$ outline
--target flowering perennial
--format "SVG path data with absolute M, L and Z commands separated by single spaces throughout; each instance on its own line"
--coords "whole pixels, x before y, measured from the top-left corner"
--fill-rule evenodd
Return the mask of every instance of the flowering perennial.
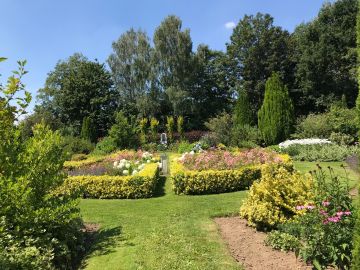
M 308 138 L 310 139 L 303 139 L 287 140 L 279 144 L 279 147 L 282 148 L 286 148 L 292 145 L 300 144 L 301 145 L 306 145 L 323 144 L 329 144 L 333 143 L 329 140 L 325 139 L 312 138 Z
M 228 151 L 215 150 L 207 151 L 203 151 L 198 153 L 192 152 L 183 154 L 179 160 L 187 169 L 200 171 L 212 169 L 221 170 L 237 169 L 245 165 L 257 165 L 267 163 L 280 163 L 284 161 L 277 153 L 263 149 L 259 148 L 248 150 L 238 153 L 232 153 Z

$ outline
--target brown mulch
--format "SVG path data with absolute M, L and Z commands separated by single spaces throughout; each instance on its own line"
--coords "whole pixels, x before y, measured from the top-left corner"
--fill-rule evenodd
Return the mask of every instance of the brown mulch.
M 313 268 L 298 260 L 293 252 L 288 252 L 288 253 L 275 250 L 268 246 L 265 246 L 264 241 L 266 237 L 265 233 L 256 231 L 254 228 L 247 226 L 247 221 L 238 217 L 223 217 L 214 219 L 220 230 L 222 237 L 226 242 L 233 257 L 244 266 L 246 270 L 310 270 Z

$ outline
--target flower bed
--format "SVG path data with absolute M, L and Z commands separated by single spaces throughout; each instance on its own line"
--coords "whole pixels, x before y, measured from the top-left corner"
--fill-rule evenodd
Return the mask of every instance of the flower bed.
M 286 169 L 292 169 L 292 164 L 287 156 L 281 156 L 271 152 L 260 149 L 252 150 L 236 153 L 232 153 L 225 151 L 213 151 L 197 153 L 189 153 L 184 155 L 178 160 L 173 160 L 170 167 L 171 173 L 171 177 L 173 184 L 173 188 L 176 194 L 190 194 L 188 195 L 219 193 L 243 190 L 249 188 L 253 182 L 261 178 L 261 168 L 263 163 L 275 163 L 288 168 Z
M 122 151 L 111 155 L 99 158 L 92 157 L 78 162 L 72 161 L 66 168 L 67 172 L 69 176 L 62 187 L 55 192 L 58 194 L 79 193 L 81 197 L 86 198 L 116 199 L 127 198 L 145 198 L 153 196 L 159 177 L 159 170 L 157 161 L 149 152 L 136 151 Z
M 152 163 L 145 165 L 144 169 L 134 175 L 121 176 L 113 175 L 88 175 L 72 176 L 68 177 L 62 187 L 57 190 L 55 194 L 79 193 L 81 197 L 85 198 L 108 199 L 124 199 L 122 198 L 133 199 L 152 197 L 159 179 L 159 169 L 157 163 Z

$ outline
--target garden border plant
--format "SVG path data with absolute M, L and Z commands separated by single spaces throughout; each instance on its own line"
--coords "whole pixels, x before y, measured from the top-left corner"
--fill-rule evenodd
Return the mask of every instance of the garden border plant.
M 135 175 L 129 176 L 113 176 L 107 175 L 95 176 L 91 175 L 75 176 L 71 176 L 66 179 L 64 184 L 55 192 L 59 195 L 73 193 L 77 193 L 84 198 L 107 199 L 133 199 L 153 197 L 159 180 L 159 168 L 157 163 L 151 163 L 146 165 L 144 169 Z

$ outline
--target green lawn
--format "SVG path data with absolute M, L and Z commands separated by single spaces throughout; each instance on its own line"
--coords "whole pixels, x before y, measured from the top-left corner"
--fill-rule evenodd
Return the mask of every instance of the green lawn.
M 80 206 L 85 222 L 97 223 L 101 225 L 101 229 L 97 237 L 97 241 L 84 263 L 84 268 L 97 270 L 102 269 L 126 270 L 137 269 L 208 269 L 242 269 L 230 255 L 225 245 L 222 241 L 212 217 L 237 214 L 242 201 L 246 195 L 246 191 L 214 195 L 192 196 L 177 196 L 172 192 L 171 184 L 168 179 L 156 198 L 135 200 L 82 200 Z M 305 173 L 316 168 L 316 162 L 295 162 L 295 167 L 300 171 Z M 330 165 L 337 174 L 344 175 L 344 170 L 340 166 L 342 162 L 320 162 L 319 164 L 325 169 Z M 347 168 L 351 186 L 355 186 L 358 181 L 358 174 Z
M 97 243 L 93 248 L 94 252 L 89 255 L 85 262 L 85 269 L 127 269 L 200 269 L 242 269 L 231 256 L 221 239 L 216 226 L 211 217 L 216 216 L 222 216 L 237 213 L 246 194 L 246 191 L 215 195 L 193 196 L 176 196 L 171 189 L 171 184 L 169 180 L 165 184 L 164 195 L 155 198 L 136 200 L 82 200 L 80 205 L 85 222 L 100 223 L 101 229 Z
M 359 181 L 359 174 L 353 170 L 350 169 L 345 162 L 313 162 L 299 161 L 295 161 L 294 164 L 296 169 L 303 173 L 309 172 L 309 171 L 317 169 L 317 164 L 319 164 L 328 175 L 329 171 L 328 167 L 330 166 L 333 170 L 335 174 L 341 177 L 345 180 L 347 175 L 349 179 L 349 184 L 350 188 L 352 188 L 358 185 Z M 345 167 L 345 170 L 341 167 L 342 163 Z

